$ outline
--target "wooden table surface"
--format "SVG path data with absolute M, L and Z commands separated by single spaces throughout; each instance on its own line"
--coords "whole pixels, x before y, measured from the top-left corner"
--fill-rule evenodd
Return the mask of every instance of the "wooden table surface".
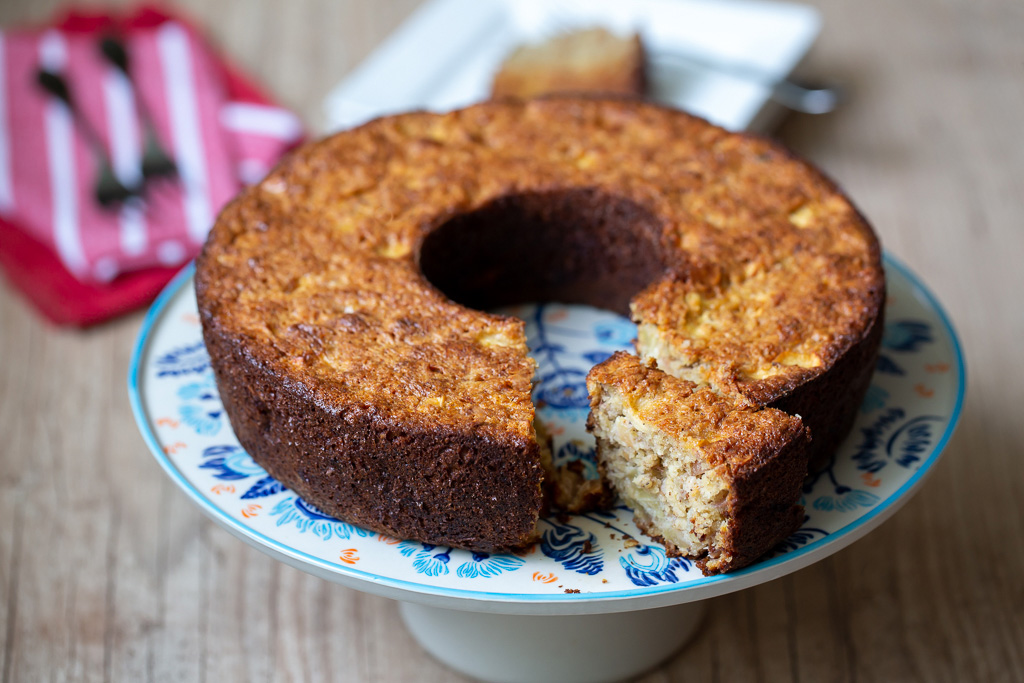
M 842 79 L 854 88 L 849 103 L 830 116 L 790 116 L 777 133 L 786 144 L 817 162 L 845 187 L 876 227 L 886 248 L 903 260 L 937 293 L 959 331 L 966 353 L 969 387 L 960 426 L 929 481 L 907 506 L 867 538 L 819 563 L 780 580 L 716 599 L 702 632 L 691 645 L 642 681 L 778 681 L 979 681 L 1024 680 L 1024 300 L 1024 3 L 1019 0 L 820 0 L 825 28 L 810 59 L 809 71 Z M 346 589 L 285 566 L 228 535 L 204 517 L 150 457 L 131 416 L 124 381 L 142 312 L 84 331 L 58 329 L 43 321 L 0 279 L 0 672 L 7 681 L 449 681 L 462 679 L 427 656 L 405 631 L 394 602 Z M 323 95 L 409 14 L 417 2 L 191 0 L 181 3 L 223 49 L 319 130 Z M 0 25 L 44 19 L 55 1 L 7 0 L 0 7 Z

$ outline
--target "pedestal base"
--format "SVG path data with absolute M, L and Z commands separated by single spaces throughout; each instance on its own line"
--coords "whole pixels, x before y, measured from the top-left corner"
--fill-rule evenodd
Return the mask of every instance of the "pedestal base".
M 402 602 L 400 609 L 405 624 L 416 639 L 431 655 L 457 671 L 480 680 L 498 683 L 558 682 L 563 683 L 597 683 L 623 680 L 652 668 L 681 648 L 693 635 L 706 611 L 704 601 L 650 610 L 578 616 L 525 616 L 459 611 Z

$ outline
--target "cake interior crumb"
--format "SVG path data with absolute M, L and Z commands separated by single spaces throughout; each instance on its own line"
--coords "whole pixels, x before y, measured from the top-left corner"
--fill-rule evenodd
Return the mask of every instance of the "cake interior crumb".
M 725 508 L 729 487 L 726 465 L 711 467 L 696 444 L 687 443 L 685 438 L 673 438 L 645 423 L 617 389 L 606 385 L 602 390 L 602 398 L 593 415 L 606 475 L 625 503 L 633 509 L 638 526 L 649 533 L 657 534 L 671 551 L 690 557 L 716 554 L 728 529 Z

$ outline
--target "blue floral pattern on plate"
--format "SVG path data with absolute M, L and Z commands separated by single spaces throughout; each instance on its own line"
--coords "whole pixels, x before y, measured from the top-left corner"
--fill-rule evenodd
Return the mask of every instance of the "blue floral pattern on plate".
M 664 549 L 638 531 L 627 508 L 541 521 L 541 542 L 519 554 L 492 555 L 390 538 L 328 517 L 280 484 L 249 457 L 233 436 L 219 401 L 198 323 L 188 274 L 173 284 L 152 311 L 139 343 L 131 387 L 137 418 L 157 456 L 179 484 L 215 517 L 268 545 L 339 573 L 425 590 L 513 595 L 526 599 L 571 599 L 577 595 L 627 597 L 685 588 L 731 577 L 704 578 L 689 560 L 668 557 Z M 889 318 L 877 370 L 852 432 L 825 469 L 808 479 L 804 491 L 806 519 L 802 528 L 778 546 L 762 564 L 766 566 L 826 546 L 834 535 L 845 534 L 890 505 L 920 479 L 920 470 L 933 464 L 958 414 L 963 388 L 962 364 L 955 338 L 937 305 L 910 275 L 889 261 Z M 538 363 L 534 394 L 538 416 L 552 436 L 556 463 L 579 459 L 590 476 L 597 476 L 593 438 L 584 430 L 588 407 L 585 379 L 588 369 L 619 349 L 630 349 L 637 330 L 632 323 L 610 312 L 585 307 L 547 304 L 511 307 L 501 312 L 524 318 L 531 351 Z

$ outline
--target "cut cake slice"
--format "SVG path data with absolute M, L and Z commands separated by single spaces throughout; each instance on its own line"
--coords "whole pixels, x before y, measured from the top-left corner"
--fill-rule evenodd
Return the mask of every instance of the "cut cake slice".
M 592 406 L 587 428 L 596 436 L 599 465 L 624 502 L 634 510 L 634 519 L 643 532 L 664 544 L 670 555 L 693 558 L 706 575 L 722 573 L 750 564 L 799 527 L 803 520 L 803 509 L 799 502 L 801 485 L 806 474 L 809 433 L 800 418 L 774 409 L 758 409 L 719 394 L 710 389 L 669 375 L 627 353 L 619 352 L 590 371 L 587 380 Z
M 643 45 L 639 36 L 619 37 L 602 28 L 594 28 L 574 31 L 555 36 L 542 43 L 518 46 L 507 58 L 494 78 L 492 89 L 492 98 L 513 97 L 524 99 L 560 92 L 617 94 L 623 96 L 643 97 L 645 90 L 645 73 Z

